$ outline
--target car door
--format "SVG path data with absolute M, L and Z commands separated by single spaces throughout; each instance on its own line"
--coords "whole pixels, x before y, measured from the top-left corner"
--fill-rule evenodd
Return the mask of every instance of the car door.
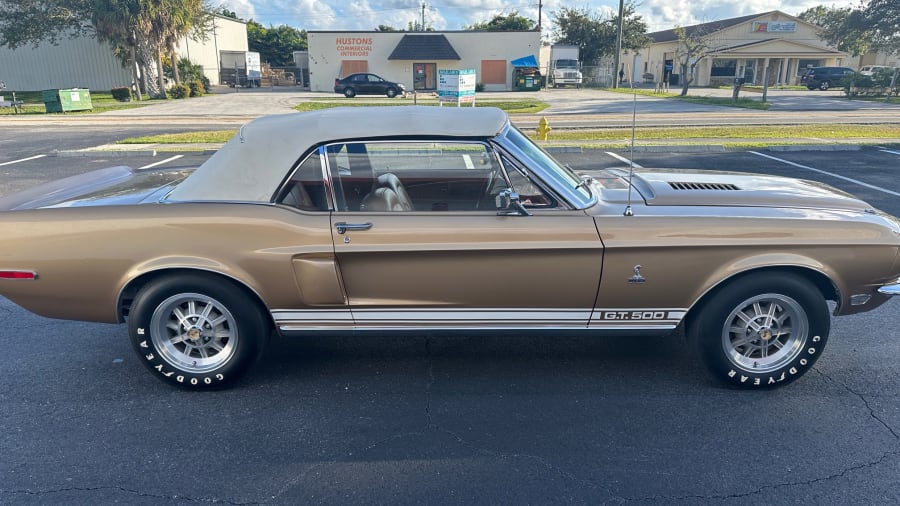
M 340 156 L 328 157 L 339 206 L 332 218 L 336 258 L 355 325 L 360 328 L 511 328 L 586 328 L 596 298 L 602 262 L 602 245 L 592 219 L 582 211 L 570 209 L 548 196 L 544 202 L 535 194 L 529 216 L 513 213 L 499 216 L 492 196 L 509 183 L 500 159 L 487 143 L 451 141 L 391 141 L 342 146 L 343 150 L 365 160 L 340 162 Z M 370 173 L 369 191 L 357 204 L 343 188 L 340 179 L 352 175 L 352 184 L 359 185 L 360 166 L 366 164 Z

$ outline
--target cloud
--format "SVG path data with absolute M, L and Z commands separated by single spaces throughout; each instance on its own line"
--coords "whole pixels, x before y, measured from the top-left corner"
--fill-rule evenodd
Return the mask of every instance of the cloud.
M 253 19 L 265 25 L 287 24 L 296 28 L 310 30 L 374 30 L 379 24 L 405 30 L 410 23 L 420 23 L 422 0 L 359 0 L 352 2 L 328 0 L 226 0 L 224 5 L 245 19 Z M 670 29 L 677 25 L 684 26 L 776 10 L 795 15 L 809 8 L 822 4 L 821 0 L 755 0 L 751 2 L 736 2 L 732 0 L 638 0 L 637 11 L 643 18 L 651 32 Z M 425 24 L 437 30 L 459 30 L 471 24 L 488 21 L 498 14 L 508 14 L 514 11 L 537 22 L 538 17 L 537 2 L 529 0 L 426 0 Z M 577 6 L 566 0 L 547 0 L 543 2 L 542 21 L 545 35 L 553 32 L 552 15 L 562 7 L 585 9 L 602 17 L 616 15 L 618 8 L 618 0 L 589 0 Z M 838 7 L 856 7 L 859 0 L 832 0 L 828 5 Z

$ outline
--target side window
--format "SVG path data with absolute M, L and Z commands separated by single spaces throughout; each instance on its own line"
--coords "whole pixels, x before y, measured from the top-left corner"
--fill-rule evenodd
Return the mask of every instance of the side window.
M 441 141 L 388 141 L 364 143 L 347 143 L 340 148 L 347 152 L 349 167 L 336 173 L 332 166 L 332 172 L 339 181 L 334 192 L 342 192 L 347 203 L 346 210 L 365 212 L 402 211 L 434 212 L 494 210 L 493 198 L 489 194 L 494 180 L 500 172 L 500 166 L 494 153 L 486 144 L 477 142 Z
M 326 189 L 323 179 L 321 162 L 317 151 L 307 157 L 294 173 L 291 178 L 276 198 L 276 203 L 294 207 L 306 211 L 328 211 L 329 207 L 326 195 Z
M 532 180 L 531 180 L 526 171 L 522 169 L 516 164 L 504 157 L 504 164 L 511 187 L 514 192 L 518 193 L 523 204 L 527 207 L 555 207 L 554 200 Z

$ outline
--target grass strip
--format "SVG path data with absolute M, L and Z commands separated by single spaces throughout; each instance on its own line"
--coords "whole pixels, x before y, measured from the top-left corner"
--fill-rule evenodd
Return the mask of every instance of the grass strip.
M 867 139 L 900 138 L 900 125 L 848 125 L 813 124 L 809 125 L 761 125 L 698 127 L 641 127 L 634 132 L 637 140 L 659 140 L 684 144 L 705 144 L 710 143 L 723 144 L 720 139 L 767 139 L 767 142 L 730 144 L 754 147 L 783 144 L 790 145 L 826 140 L 839 140 L 846 139 L 861 142 Z M 128 138 L 120 140 L 118 144 L 168 144 L 223 143 L 228 141 L 238 130 L 198 131 Z M 549 137 L 549 141 L 594 141 L 612 141 L 625 142 L 631 139 L 631 128 L 611 128 L 591 130 L 554 130 Z M 526 131 L 530 135 L 534 136 L 534 132 Z
M 93 114 L 107 111 L 142 107 L 151 103 L 147 101 L 139 102 L 120 102 L 114 99 L 110 92 L 96 92 L 90 91 L 91 96 L 92 110 L 78 111 L 71 111 L 63 114 Z M 26 91 L 20 92 L 16 91 L 16 100 L 22 101 L 23 105 L 19 107 L 19 114 L 35 115 L 38 114 L 47 114 L 43 99 L 43 91 Z M 16 111 L 11 107 L 4 107 L 0 109 L 0 115 L 15 115 Z M 12 92 L 8 90 L 3 90 L 0 94 L 4 96 L 4 100 L 12 100 Z
M 894 138 L 900 139 L 900 125 L 809 124 L 811 125 L 757 125 L 702 127 L 643 127 L 636 129 L 634 138 L 644 140 L 703 139 L 727 139 L 731 138 L 750 139 L 778 139 L 809 140 L 822 139 Z M 631 128 L 612 128 L 593 130 L 555 130 L 550 135 L 550 140 L 577 140 L 596 141 L 620 139 L 631 139 Z
M 762 102 L 761 99 L 741 98 L 735 100 L 725 97 L 714 97 L 696 96 L 690 95 L 681 97 L 680 93 L 658 93 L 651 89 L 609 88 L 603 90 L 606 91 L 625 94 L 634 94 L 659 98 L 673 99 L 700 105 L 710 105 L 762 110 L 769 110 L 770 104 L 766 102 Z

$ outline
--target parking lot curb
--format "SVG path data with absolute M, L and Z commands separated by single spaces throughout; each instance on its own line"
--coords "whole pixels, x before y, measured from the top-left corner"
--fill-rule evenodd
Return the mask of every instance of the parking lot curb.
M 695 153 L 712 152 L 725 152 L 726 150 L 725 145 L 715 144 L 699 144 L 695 145 L 642 145 L 634 146 L 633 150 L 636 152 L 648 152 L 652 153 L 665 152 Z
M 768 151 L 781 152 L 806 151 L 858 151 L 862 149 L 861 145 L 851 144 L 806 144 L 804 145 L 793 145 L 771 146 L 767 148 Z

